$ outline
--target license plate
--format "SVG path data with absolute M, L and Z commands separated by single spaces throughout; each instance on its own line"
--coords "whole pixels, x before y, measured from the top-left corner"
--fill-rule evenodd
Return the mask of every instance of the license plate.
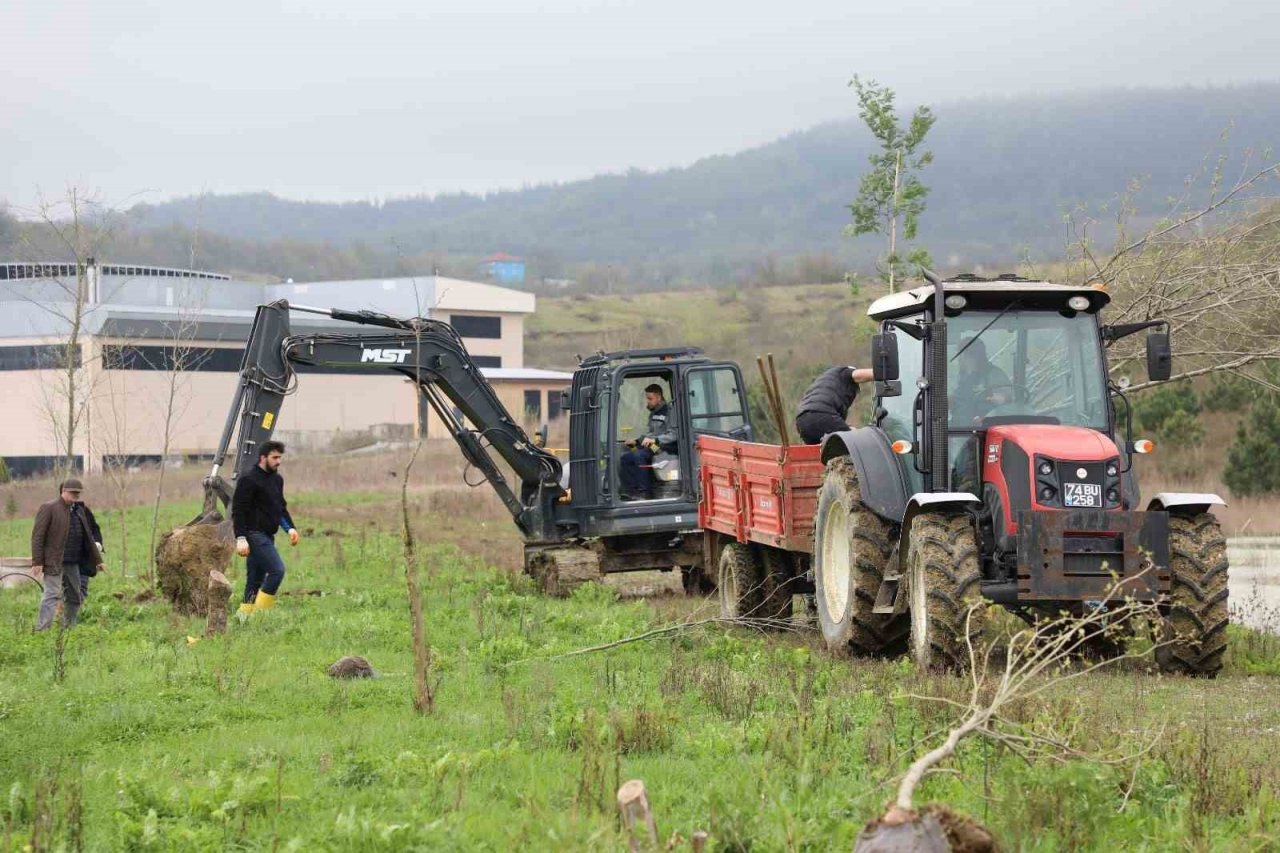
M 1101 486 L 1095 484 L 1081 483 L 1069 483 L 1065 485 L 1064 504 L 1069 507 L 1095 507 L 1100 508 L 1102 504 L 1102 493 Z

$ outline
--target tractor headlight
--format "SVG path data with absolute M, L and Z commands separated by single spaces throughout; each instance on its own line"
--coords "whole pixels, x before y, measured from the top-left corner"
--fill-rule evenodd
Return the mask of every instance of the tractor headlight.
M 1109 488 L 1106 493 L 1106 498 L 1108 502 L 1115 503 L 1119 501 L 1119 494 L 1118 490 L 1114 488 Z
M 966 297 L 960 294 L 951 294 L 946 297 L 944 301 L 946 308 L 955 311 L 960 311 L 967 305 L 967 301 Z
M 1106 475 L 1110 477 L 1114 477 L 1118 476 L 1119 471 L 1117 463 L 1113 462 L 1109 462 L 1106 466 Z
M 1053 472 L 1053 467 L 1051 463 L 1047 461 L 1042 461 L 1039 463 L 1038 470 L 1039 474 L 1043 476 L 1050 476 Z
M 1068 303 L 1068 307 L 1075 311 L 1086 311 L 1090 306 L 1090 301 L 1088 297 L 1081 295 L 1077 295 L 1069 298 Z
M 1051 487 L 1045 486 L 1040 489 L 1039 496 L 1042 502 L 1052 501 L 1056 494 L 1056 490 Z

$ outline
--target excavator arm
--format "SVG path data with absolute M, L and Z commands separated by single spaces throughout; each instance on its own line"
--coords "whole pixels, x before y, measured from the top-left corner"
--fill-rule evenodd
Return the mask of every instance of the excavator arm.
M 511 416 L 468 353 L 458 333 L 448 323 L 422 318 L 403 319 L 366 311 L 312 308 L 281 301 L 258 307 L 239 373 L 239 381 L 209 476 L 204 480 L 204 508 L 193 524 L 219 521 L 218 504 L 229 507 L 237 475 L 257 462 L 257 447 L 272 437 L 284 400 L 297 385 L 295 366 L 340 367 L 359 371 L 397 373 L 414 382 L 449 430 L 467 460 L 495 490 L 526 538 L 533 541 L 553 540 L 552 511 L 561 494 L 561 460 L 536 445 Z M 380 328 L 375 332 L 320 332 L 292 335 L 288 318 L 292 310 Z M 510 466 L 519 482 L 519 494 L 512 488 L 490 451 L 496 452 Z M 232 471 L 230 483 L 220 474 L 228 461 Z

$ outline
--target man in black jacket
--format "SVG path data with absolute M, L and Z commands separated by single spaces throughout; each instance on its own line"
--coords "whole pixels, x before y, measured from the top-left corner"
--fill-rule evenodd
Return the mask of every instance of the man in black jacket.
M 847 418 L 849 410 L 857 396 L 859 383 L 870 382 L 874 378 L 871 369 L 857 369 L 850 366 L 835 366 L 821 373 L 806 391 L 798 407 L 795 424 L 802 441 L 806 444 L 819 444 L 826 434 L 848 430 Z
M 289 514 L 284 496 L 284 485 L 279 469 L 285 449 L 282 442 L 266 441 L 259 448 L 257 465 L 240 474 L 232 499 L 232 515 L 237 553 L 246 559 L 246 584 L 240 612 L 245 614 L 272 608 L 285 573 L 285 565 L 274 544 L 274 535 L 282 526 L 287 533 L 292 547 L 298 544 L 299 534 Z
M 650 413 L 646 434 L 637 443 L 628 442 L 629 451 L 620 456 L 620 476 L 623 500 L 652 500 L 654 491 L 653 458 L 656 453 L 663 452 L 675 456 L 679 451 L 679 437 L 675 415 L 661 385 L 654 383 L 644 388 L 645 404 Z

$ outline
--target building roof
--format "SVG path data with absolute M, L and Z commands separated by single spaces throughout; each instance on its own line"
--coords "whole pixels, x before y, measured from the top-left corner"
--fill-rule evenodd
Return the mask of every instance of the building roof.
M 519 262 L 523 259 L 503 252 L 495 252 L 484 258 L 482 262 L 486 263 L 493 262 Z
M 401 317 L 448 315 L 452 313 L 531 314 L 536 308 L 535 295 L 498 285 L 436 276 L 409 277 L 268 284 L 225 279 L 202 273 L 200 278 L 159 275 L 159 268 L 112 265 L 99 267 L 103 280 L 97 290 L 99 302 L 85 306 L 91 333 L 117 334 L 125 321 L 146 326 L 164 336 L 163 326 L 176 322 L 185 314 L 198 313 L 201 325 L 247 326 L 257 305 L 282 299 L 314 307 L 373 311 Z M 66 283 L 55 278 L 61 265 L 50 265 L 53 276 L 0 280 L 0 337 L 39 337 L 64 334 L 71 311 Z M 212 337 L 244 337 L 228 328 Z M 107 274 L 108 269 L 132 270 L 135 274 Z M 304 328 L 309 322 L 298 318 L 296 325 Z

